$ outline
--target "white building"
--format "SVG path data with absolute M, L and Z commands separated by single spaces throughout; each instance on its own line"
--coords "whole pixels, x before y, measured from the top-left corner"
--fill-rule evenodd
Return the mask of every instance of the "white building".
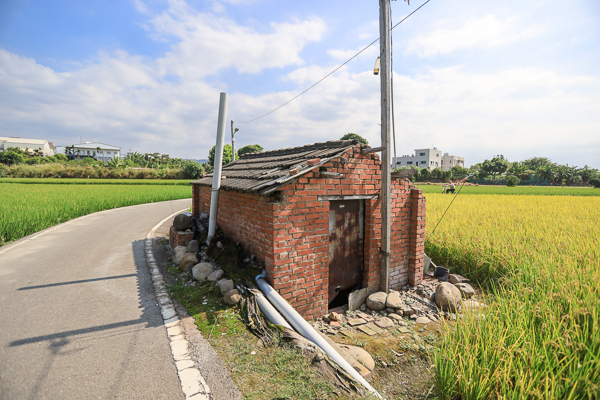
M 449 170 L 453 167 L 456 166 L 465 167 L 465 162 L 464 164 L 465 159 L 462 157 L 451 155 L 448 154 L 450 153 L 445 153 L 442 157 L 442 169 L 445 171 Z
M 445 171 L 456 165 L 464 166 L 464 158 L 455 156 L 450 156 L 446 152 L 442 157 L 442 152 L 435 147 L 433 148 L 419 149 L 415 149 L 415 155 L 404 155 L 400 157 L 397 157 L 396 167 L 416 166 L 420 168 L 428 168 L 433 169 L 441 166 Z
M 18 137 L 0 137 L 0 151 L 4 151 L 10 148 L 18 148 L 24 151 L 28 150 L 27 151 L 31 154 L 33 154 L 35 150 L 40 150 L 43 152 L 43 156 L 50 157 L 55 155 L 54 146 L 49 142 L 45 140 L 31 139 L 26 139 Z
M 65 154 L 65 147 L 71 149 L 71 153 L 77 158 L 77 156 L 85 156 L 94 157 L 98 160 L 105 161 L 109 161 L 115 157 L 120 157 L 120 147 L 110 145 L 98 142 L 87 142 L 83 143 L 58 147 L 57 150 L 63 154 Z
M 413 166 L 417 166 L 420 168 L 425 168 L 429 167 L 431 169 L 441 166 L 442 152 L 438 150 L 434 147 L 433 149 L 415 149 L 415 156 L 405 155 L 397 158 L 397 167 Z

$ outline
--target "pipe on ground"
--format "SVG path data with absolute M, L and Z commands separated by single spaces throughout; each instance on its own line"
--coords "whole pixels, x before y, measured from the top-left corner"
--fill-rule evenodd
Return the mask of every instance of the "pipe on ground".
M 209 219 L 209 229 L 206 243 L 208 246 L 215 234 L 216 228 L 219 193 L 219 191 L 221 184 L 221 176 L 225 130 L 225 122 L 227 110 L 227 101 L 228 97 L 227 93 L 221 92 L 220 96 L 217 133 L 214 162 L 213 179 L 211 193 L 211 199 Z
M 257 285 L 264 295 L 292 326 L 300 334 L 320 347 L 326 353 L 342 368 L 353 378 L 379 399 L 384 398 L 340 355 L 295 309 L 272 288 L 264 279 L 264 273 L 256 277 Z

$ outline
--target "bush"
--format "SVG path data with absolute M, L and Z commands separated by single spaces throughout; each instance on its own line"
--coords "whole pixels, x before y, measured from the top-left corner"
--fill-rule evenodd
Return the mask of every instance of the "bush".
M 596 177 L 595 178 L 589 179 L 589 183 L 595 187 L 596 188 L 600 188 L 600 178 Z
M 201 164 L 193 161 L 186 161 L 183 166 L 182 171 L 186 178 L 193 179 L 197 179 L 201 178 L 204 173 L 204 169 Z
M 509 176 L 508 176 L 506 180 L 506 186 L 513 187 L 519 184 L 520 183 L 520 179 L 517 177 L 513 175 Z

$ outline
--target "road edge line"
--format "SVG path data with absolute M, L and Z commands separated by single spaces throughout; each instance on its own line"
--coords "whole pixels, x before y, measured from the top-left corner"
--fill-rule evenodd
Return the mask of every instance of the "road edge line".
M 211 396 L 209 387 L 196 365 L 188 353 L 189 343 L 186 338 L 180 325 L 180 320 L 175 310 L 167 289 L 162 275 L 159 269 L 152 249 L 153 239 L 157 229 L 168 220 L 176 215 L 189 209 L 189 207 L 170 215 L 155 225 L 148 233 L 145 240 L 145 255 L 148 266 L 154 285 L 154 289 L 167 332 L 170 343 L 171 350 L 180 381 L 182 390 L 185 396 L 186 400 L 209 400 Z

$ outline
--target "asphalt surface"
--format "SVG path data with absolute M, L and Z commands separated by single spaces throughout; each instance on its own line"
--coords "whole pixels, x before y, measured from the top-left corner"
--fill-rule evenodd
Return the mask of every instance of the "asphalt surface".
M 162 219 L 191 205 L 191 200 L 187 199 L 122 208 L 96 213 L 68 222 L 0 248 L 0 399 L 180 399 L 184 398 L 143 251 L 146 234 Z

